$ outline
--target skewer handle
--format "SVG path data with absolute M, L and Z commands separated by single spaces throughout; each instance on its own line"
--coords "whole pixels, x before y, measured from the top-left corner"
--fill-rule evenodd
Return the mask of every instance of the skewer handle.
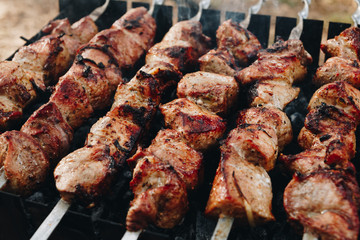
M 249 8 L 248 13 L 246 17 L 240 24 L 240 26 L 246 29 L 248 28 L 252 14 L 257 14 L 260 10 L 262 6 L 265 1 L 266 0 L 259 0 L 259 2 L 258 3 L 254 5 Z
M 203 9 L 207 9 L 210 6 L 211 0 L 201 0 L 199 3 L 199 9 L 196 15 L 192 18 L 189 20 L 196 21 L 200 21 L 201 15 L 202 15 L 202 11 Z
M 229 217 L 223 217 L 219 218 L 215 229 L 211 238 L 211 240 L 226 240 L 231 230 L 234 219 L 235 218 Z
M 30 240 L 43 240 L 48 239 L 53 231 L 59 223 L 71 205 L 71 204 L 67 202 L 62 199 L 60 199 L 56 205 L 44 221 L 37 230 Z
M 0 189 L 2 189 L 6 183 L 7 181 L 7 179 L 5 175 L 4 167 L 1 167 L 0 170 Z
M 165 0 L 153 0 L 150 7 L 149 12 L 148 10 L 149 15 L 153 15 L 154 9 L 155 9 L 155 5 L 162 5 L 164 1 Z
M 104 4 L 101 6 L 93 10 L 89 15 L 90 18 L 94 21 L 96 21 L 105 11 L 110 1 L 111 0 L 106 0 Z
M 353 22 L 354 20 L 354 25 L 357 27 L 359 25 L 360 21 L 360 2 L 359 0 L 355 0 L 355 1 L 357 4 L 357 8 L 355 12 L 352 16 Z
M 304 8 L 298 13 L 299 18 L 299 22 L 297 26 L 294 28 L 292 30 L 290 34 L 289 39 L 300 39 L 301 33 L 302 35 L 303 27 L 303 20 L 307 18 L 308 16 L 309 10 L 309 6 L 311 2 L 311 0 L 303 0 L 304 4 Z
M 318 240 L 318 237 L 317 237 L 312 234 L 308 232 L 305 232 L 303 236 L 302 240 Z
M 122 238 L 122 240 L 137 240 L 140 235 L 142 231 L 140 230 L 135 232 L 126 231 Z

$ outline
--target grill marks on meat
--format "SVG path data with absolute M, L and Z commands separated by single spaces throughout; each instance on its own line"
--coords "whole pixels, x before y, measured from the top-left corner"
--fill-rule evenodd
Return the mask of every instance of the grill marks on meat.
M 360 29 L 357 27 L 351 27 L 346 29 L 333 39 L 328 39 L 325 43 L 321 44 L 321 49 L 326 55 L 330 57 L 323 65 L 317 69 L 316 73 L 313 78 L 314 83 L 319 86 L 329 83 L 337 81 L 345 81 L 357 88 L 360 88 L 359 79 L 359 70 L 360 38 Z
M 37 90 L 45 91 L 46 87 L 57 82 L 58 78 L 67 70 L 74 59 L 77 49 L 83 44 L 89 41 L 97 32 L 97 28 L 94 22 L 88 17 L 84 17 L 77 22 L 71 25 L 67 19 L 57 20 L 51 22 L 41 30 L 46 35 L 37 41 L 26 46 L 20 48 L 11 61 L 4 61 L 0 62 L 0 89 L 1 87 L 0 96 L 1 100 L 0 109 L 0 129 L 5 130 L 22 117 L 22 111 L 28 105 L 37 97 Z
M 355 131 L 360 119 L 359 110 L 360 91 L 354 87 L 358 87 L 357 78 L 358 58 L 360 33 L 358 28 L 352 27 L 345 30 L 338 36 L 321 45 L 322 50 L 328 55 L 332 57 L 328 59 L 322 67 L 318 68 L 313 80 L 315 84 L 324 85 L 314 93 L 308 107 L 309 112 L 306 117 L 304 127 L 301 131 L 298 138 L 299 145 L 306 150 L 296 155 L 283 156 L 279 158 L 291 172 L 296 172 L 292 180 L 285 189 L 284 198 L 284 205 L 290 220 L 303 227 L 304 231 L 322 239 L 358 239 L 360 222 L 358 214 L 359 200 L 359 187 L 355 177 L 355 168 L 350 161 L 355 155 L 355 149 L 356 140 Z
M 25 159 L 33 164 L 41 160 L 41 155 L 31 149 L 39 145 L 41 153 L 45 156 L 46 161 L 51 161 L 51 166 L 55 166 L 58 160 L 67 153 L 74 129 L 82 125 L 84 121 L 90 117 L 94 110 L 100 109 L 109 105 L 118 84 L 123 82 L 121 75 L 121 70 L 134 64 L 147 49 L 138 46 L 136 50 L 123 47 L 124 51 L 129 50 L 125 55 L 129 57 L 123 62 L 113 56 L 109 48 L 122 49 L 114 44 L 123 44 L 126 38 L 131 38 L 139 42 L 143 38 L 137 36 L 136 31 L 145 31 L 155 36 L 155 21 L 149 17 L 145 8 L 137 8 L 128 12 L 120 19 L 131 19 L 135 16 L 141 16 L 147 21 L 137 29 L 119 31 L 116 21 L 110 29 L 104 30 L 95 35 L 89 43 L 83 46 L 77 51 L 77 55 L 73 64 L 65 75 L 61 77 L 48 103 L 45 104 L 32 115 L 24 125 L 20 132 L 14 132 L 14 134 L 25 135 L 34 141 L 24 141 L 24 146 L 16 145 L 18 149 L 14 151 L 17 155 L 12 157 L 13 161 L 28 155 L 34 157 Z M 92 150 L 95 158 L 106 157 L 102 170 L 107 169 L 107 174 L 112 175 L 114 166 L 123 160 L 123 154 L 114 151 L 110 146 Z M 70 198 L 72 191 L 76 190 L 83 199 L 92 198 L 83 196 L 97 196 L 96 189 L 106 189 L 100 183 L 100 179 L 96 179 L 97 183 L 92 188 L 85 184 L 81 184 L 68 191 L 64 191 L 65 199 Z M 60 186 L 69 188 L 74 179 L 67 178 L 74 175 L 76 171 L 65 174 L 61 181 L 68 181 Z M 36 186 L 30 185 L 26 188 L 19 184 L 18 188 L 14 187 L 10 189 L 20 194 L 30 192 L 30 188 Z M 94 180 L 91 173 L 78 168 L 79 177 L 84 176 L 83 181 Z M 82 163 L 75 163 L 74 158 L 84 162 L 85 158 L 68 156 L 66 163 L 71 162 L 76 166 L 84 167 Z M 97 136 L 103 133 L 94 128 L 94 135 L 89 141 L 97 142 Z M 137 128 L 132 126 L 125 130 L 133 134 L 138 134 Z M 45 179 L 48 169 L 41 172 L 42 176 L 37 178 Z M 145 48 L 152 40 L 150 39 L 143 39 Z M 125 144 L 124 140 L 119 138 L 115 145 Z M 101 160 L 97 160 L 90 166 L 98 166 Z M 87 32 L 80 33 L 82 37 L 87 37 Z M 70 171 L 64 165 L 61 171 Z M 118 31 L 122 33 L 117 35 Z M 108 175 L 105 180 L 108 181 Z
M 297 97 L 299 90 L 291 86 L 294 82 L 305 77 L 307 64 L 311 63 L 311 57 L 305 50 L 301 42 L 297 40 L 290 40 L 286 42 L 280 41 L 269 48 L 259 52 L 258 59 L 250 66 L 240 71 L 235 77 L 241 85 L 253 84 L 250 88 L 250 108 L 240 112 L 237 122 L 237 127 L 231 131 L 221 147 L 221 157 L 205 212 L 208 216 L 221 217 L 227 216 L 237 218 L 243 223 L 252 226 L 275 220 L 271 211 L 272 201 L 272 191 L 271 180 L 267 172 L 273 169 L 279 152 L 292 140 L 292 132 L 291 123 L 285 113 L 281 111 L 287 104 Z
M 321 239 L 357 239 L 359 228 L 359 219 L 357 214 L 359 199 L 359 189 L 354 175 L 344 170 L 319 170 L 311 173 L 305 176 L 295 176 L 286 188 L 284 194 L 284 206 L 289 215 L 289 219 L 296 223 L 300 223 L 309 232 L 316 236 L 321 236 Z
M 185 75 L 181 80 L 178 85 L 177 90 L 177 96 L 180 98 L 186 98 L 201 107 L 213 113 L 221 115 L 226 115 L 231 109 L 235 103 L 238 97 L 239 87 L 237 81 L 232 77 L 226 76 L 218 74 L 199 71 L 200 72 L 190 73 Z
M 210 51 L 204 55 L 199 60 L 201 71 L 211 72 L 230 76 L 234 76 L 237 70 L 248 65 L 255 60 L 258 52 L 261 48 L 261 45 L 255 35 L 250 32 L 231 20 L 227 20 L 219 27 L 216 34 L 217 44 L 218 48 Z

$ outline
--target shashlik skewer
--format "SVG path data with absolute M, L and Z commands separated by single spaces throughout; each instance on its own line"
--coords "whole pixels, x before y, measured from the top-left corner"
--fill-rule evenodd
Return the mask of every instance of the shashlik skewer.
M 202 35 L 200 23 L 189 21 L 183 21 L 175 25 L 169 31 L 162 42 L 153 46 L 149 51 L 146 57 L 147 63 L 129 83 L 119 85 L 111 111 L 91 128 L 85 147 L 77 150 L 61 160 L 54 172 L 57 187 L 63 199 L 69 203 L 75 200 L 82 200 L 88 204 L 109 189 L 111 180 L 121 166 L 124 159 L 129 156 L 147 127 L 160 100 L 160 93 L 178 81 L 180 72 L 176 69 L 181 68 L 184 72 L 193 67 L 185 62 L 193 62 L 210 43 L 210 39 Z M 108 170 L 106 158 L 109 154 L 115 160 L 114 166 Z M 105 151 L 109 147 L 109 153 Z
M 310 100 L 308 108 L 309 112 L 306 117 L 304 126 L 299 135 L 298 143 L 305 150 L 297 154 L 287 156 L 283 155 L 279 158 L 291 172 L 297 172 L 286 188 L 284 194 L 284 207 L 291 221 L 300 225 L 315 238 L 328 239 L 336 238 L 347 239 L 357 239 L 360 225 L 358 213 L 359 205 L 359 187 L 355 179 L 355 169 L 350 161 L 355 155 L 355 129 L 359 123 L 360 91 L 353 87 L 359 87 L 356 78 L 356 70 L 347 68 L 347 73 L 339 66 L 345 62 L 358 62 L 357 52 L 359 33 L 357 27 L 350 27 L 337 36 L 322 45 L 322 50 L 332 56 L 323 66 L 319 67 L 314 77 L 315 81 L 319 81 L 319 76 L 326 75 L 331 81 L 317 90 Z M 328 71 L 332 65 L 336 69 Z M 338 80 L 332 83 L 332 79 Z
M 75 57 L 77 49 L 82 45 L 88 42 L 98 31 L 97 27 L 94 22 L 96 18 L 92 12 L 89 16 L 83 18 L 71 25 L 67 19 L 61 19 L 52 21 L 42 29 L 43 37 L 36 41 L 26 46 L 21 47 L 15 54 L 11 61 L 4 61 L 0 62 L 0 93 L 0 130 L 2 131 L 7 129 L 22 118 L 23 109 L 36 99 L 41 92 L 44 92 L 48 86 L 52 86 L 57 82 L 59 77 L 66 72 L 71 65 Z
M 202 157 L 194 157 L 192 151 L 196 150 L 204 151 L 214 144 L 224 134 L 225 126 L 216 114 L 225 115 L 237 99 L 238 85 L 233 77 L 222 76 L 218 74 L 202 72 L 186 74 L 178 84 L 177 93 L 179 98 L 160 107 L 161 111 L 164 116 L 165 125 L 171 129 L 161 130 L 146 150 L 140 149 L 128 162 L 132 167 L 136 166 L 134 170 L 134 178 L 131 185 L 135 195 L 127 216 L 127 228 L 134 231 L 140 229 L 148 220 L 163 228 L 167 228 L 175 226 L 177 222 L 181 220 L 186 208 L 181 200 L 177 204 L 173 203 L 171 209 L 165 205 L 154 203 L 154 199 L 183 199 L 186 192 L 195 189 L 199 183 L 202 174 L 201 165 Z M 153 184 L 147 184 L 152 181 L 156 175 L 158 179 L 165 178 L 154 173 L 152 177 L 147 177 L 139 183 L 137 179 L 152 172 L 149 168 L 154 165 L 158 166 L 163 165 L 172 167 L 179 176 L 173 176 L 175 183 L 179 177 L 185 184 L 182 195 L 176 190 L 177 194 L 171 195 L 172 191 L 163 189 L 168 183 L 164 180 L 157 180 L 163 183 Z M 218 28 L 222 30 L 217 32 L 218 38 L 231 35 L 225 29 L 231 30 L 235 33 L 234 41 L 246 31 L 235 24 L 228 21 Z M 171 221 L 165 217 L 169 215 L 168 210 L 177 221 Z M 166 225 L 158 219 L 166 219 Z M 129 235 L 125 234 L 124 239 L 128 239 Z M 228 48 L 235 47 L 228 44 Z M 150 196 L 154 197 L 151 201 Z
M 242 112 L 238 121 L 238 127 L 231 132 L 221 148 L 222 155 L 205 212 L 207 214 L 227 219 L 232 215 L 253 226 L 259 222 L 272 220 L 271 207 L 272 196 L 271 189 L 271 182 L 266 172 L 272 169 L 278 153 L 285 145 L 291 141 L 292 136 L 291 123 L 284 113 L 275 108 L 282 109 L 291 101 L 297 97 L 299 90 L 291 86 L 294 81 L 303 79 L 306 74 L 306 67 L 311 61 L 311 57 L 303 48 L 301 42 L 294 40 L 289 40 L 286 44 L 279 42 L 274 44 L 267 54 L 259 53 L 258 59 L 249 67 L 236 74 L 236 78 L 241 84 L 245 85 L 258 81 L 250 90 L 251 95 L 251 108 Z M 296 29 L 292 31 L 291 38 L 299 38 L 302 30 L 302 21 L 306 14 L 300 14 L 300 22 Z M 227 227 L 227 234 L 218 234 L 221 229 L 217 226 L 211 239 L 226 239 L 232 227 Z M 292 60 L 284 61 L 286 55 L 293 56 Z M 222 225 L 224 221 L 219 220 L 217 225 Z M 308 10 L 308 5 L 306 1 L 304 9 Z M 288 48 L 291 55 L 283 48 Z M 279 120 L 274 122 L 275 118 Z

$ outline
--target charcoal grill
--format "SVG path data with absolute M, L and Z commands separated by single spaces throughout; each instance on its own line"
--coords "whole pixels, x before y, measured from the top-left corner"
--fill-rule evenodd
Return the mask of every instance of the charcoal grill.
M 49 239 L 120 239 L 125 232 L 125 218 L 132 195 L 128 188 L 128 184 L 131 178 L 131 172 L 125 168 L 121 173 L 111 193 L 102 199 L 98 206 L 91 209 L 87 209 L 77 204 L 73 205 Z M 60 198 L 50 176 L 50 180 L 38 191 L 26 198 L 0 191 L 0 240 L 12 239 L 17 240 L 29 239 Z M 204 183 L 201 188 L 190 196 L 190 210 L 181 224 L 173 229 L 165 230 L 150 226 L 143 233 L 139 239 L 174 239 L 178 240 L 193 239 L 199 240 L 210 239 L 216 224 L 217 219 L 206 218 L 203 214 L 219 158 L 219 153 L 216 148 L 205 154 L 206 169 Z M 294 228 L 287 223 L 286 216 L 282 204 L 282 194 L 285 187 L 292 177 L 285 175 L 277 168 L 269 173 L 272 179 L 274 195 L 273 204 L 273 212 L 277 221 L 251 229 L 237 225 L 230 234 L 229 239 L 301 239 Z M 311 77 L 319 62 L 320 46 L 324 22 L 317 20 L 305 20 L 303 33 L 301 38 L 307 51 L 313 56 L 314 62 L 309 68 L 309 73 L 307 78 L 300 86 L 302 90 L 300 97 L 284 109 L 293 123 L 295 137 L 301 129 L 307 111 L 306 106 L 315 89 L 311 82 Z M 155 42 L 159 42 L 167 31 L 172 26 L 175 16 L 179 20 L 184 20 L 188 16 L 194 16 L 198 10 L 184 6 L 168 5 L 156 6 L 154 13 L 158 26 Z M 105 1 L 89 0 L 59 0 L 60 12 L 56 18 L 68 17 L 71 23 L 88 14 L 95 8 Z M 215 33 L 223 18 L 240 22 L 246 14 L 240 12 L 222 11 L 209 9 L 203 11 L 201 21 L 205 34 L 215 39 Z M 149 8 L 149 3 L 118 1 L 112 0 L 106 11 L 97 21 L 100 30 L 108 27 L 117 19 L 126 12 L 129 6 L 135 7 L 142 6 Z M 267 47 L 269 41 L 270 23 L 271 17 L 267 15 L 253 15 L 248 29 L 257 36 L 263 47 Z M 287 39 L 292 28 L 296 26 L 297 18 L 276 17 L 275 26 L 275 35 Z M 73 150 L 83 146 L 87 134 L 92 124 L 108 110 L 97 113 L 82 127 L 75 132 Z M 330 22 L 328 26 L 328 38 L 332 38 L 351 25 L 349 24 Z M 25 110 L 24 119 L 13 129 L 19 129 L 22 124 L 31 113 L 48 99 L 49 93 L 45 93 L 34 106 Z M 295 153 L 299 151 L 295 140 L 285 149 L 285 153 Z M 125 77 L 129 79 L 145 61 L 141 60 L 135 69 L 126 73 Z M 155 120 L 155 130 L 161 128 L 161 119 L 160 114 Z M 27 42 L 33 42 L 41 37 L 41 31 Z M 143 144 L 147 144 L 156 131 L 149 133 L 147 140 Z

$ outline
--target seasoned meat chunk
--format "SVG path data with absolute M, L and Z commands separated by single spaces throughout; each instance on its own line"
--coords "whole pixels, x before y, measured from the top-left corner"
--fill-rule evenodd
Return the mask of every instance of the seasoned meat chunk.
M 240 70 L 235 61 L 235 59 L 231 52 L 230 52 L 226 49 L 217 49 L 215 50 L 213 49 L 199 58 L 200 70 L 205 72 L 209 72 L 230 76 L 234 76 L 237 70 Z
M 177 94 L 179 98 L 186 98 L 201 107 L 215 114 L 223 115 L 229 112 L 230 108 L 234 106 L 236 101 L 238 97 L 239 88 L 236 80 L 232 77 L 222 75 L 213 73 L 201 72 L 191 73 L 187 74 L 182 78 L 178 84 L 177 90 Z

